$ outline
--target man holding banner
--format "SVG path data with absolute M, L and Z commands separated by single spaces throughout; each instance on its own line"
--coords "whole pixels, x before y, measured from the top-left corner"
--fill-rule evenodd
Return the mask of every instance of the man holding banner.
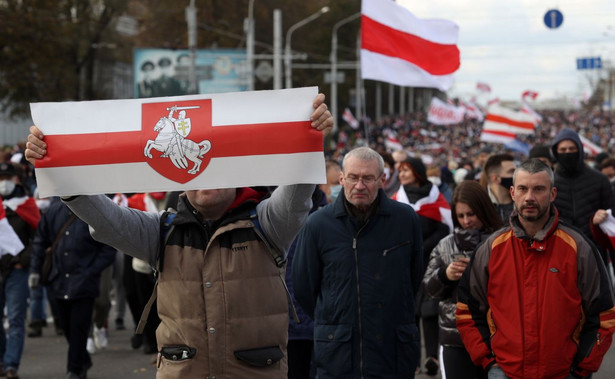
M 287 378 L 286 352 L 288 320 L 288 301 L 283 281 L 285 252 L 304 222 L 311 207 L 312 184 L 281 185 L 266 199 L 258 192 L 248 187 L 233 188 L 189 189 L 180 197 L 176 213 L 152 214 L 116 205 L 104 195 L 63 197 L 64 202 L 91 227 L 93 237 L 139 259 L 145 260 L 158 269 L 157 305 L 161 323 L 157 331 L 159 353 L 157 378 L 191 378 L 202 377 L 235 378 Z M 324 95 L 318 94 L 313 103 L 314 110 L 309 119 L 292 126 L 304 134 L 327 134 L 333 126 L 333 119 L 324 102 Z M 40 163 L 47 153 L 47 144 L 40 129 L 32 126 L 25 157 L 32 163 Z M 275 159 L 281 167 L 290 159 L 306 152 L 290 152 Z M 270 112 L 283 113 L 282 107 L 262 107 L 257 117 Z M 221 154 L 219 146 L 230 141 L 212 140 L 212 154 Z M 276 136 L 264 135 L 262 140 L 252 141 L 252 145 L 263 145 Z M 228 188 L 238 182 L 230 178 Z M 231 139 L 235 143 L 241 136 L 236 135 Z M 250 170 L 262 172 L 251 165 Z M 321 176 L 324 182 L 324 163 Z

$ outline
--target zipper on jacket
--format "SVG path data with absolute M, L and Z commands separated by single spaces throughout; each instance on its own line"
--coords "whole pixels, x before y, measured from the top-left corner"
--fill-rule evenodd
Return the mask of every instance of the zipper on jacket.
M 401 247 L 405 245 L 410 244 L 410 241 L 407 241 L 403 242 L 390 248 L 383 250 L 383 256 L 386 256 L 388 252 L 392 251 Z
M 363 343 L 362 328 L 361 305 L 360 292 L 359 275 L 358 256 L 357 239 L 361 232 L 369 223 L 369 218 L 365 223 L 357 232 L 354 236 L 352 245 L 353 247 L 355 262 L 356 290 L 357 289 L 358 316 L 359 338 L 359 360 L 360 378 L 364 378 L 363 371 Z

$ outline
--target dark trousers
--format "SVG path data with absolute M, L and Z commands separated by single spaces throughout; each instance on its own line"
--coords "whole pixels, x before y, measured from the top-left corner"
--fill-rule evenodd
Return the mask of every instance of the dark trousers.
M 288 379 L 311 379 L 315 377 L 315 371 L 312 364 L 313 348 L 313 341 L 309 340 L 289 340 L 287 348 L 288 366 Z
M 464 347 L 450 346 L 443 346 L 443 360 L 446 378 L 449 379 L 487 379 L 487 373 L 480 367 L 474 365 L 468 352 Z
M 132 257 L 125 254 L 124 271 L 123 276 L 126 300 L 133 318 L 136 329 L 144 308 L 152 294 L 154 289 L 155 281 L 153 274 L 145 274 L 137 272 L 132 268 Z M 160 322 L 157 311 L 156 301 L 154 302 L 147 318 L 147 322 L 143 331 L 143 342 L 146 346 L 146 350 L 155 351 L 157 350 L 156 330 Z
M 56 302 L 59 320 L 66 339 L 69 345 L 67 363 L 67 371 L 72 372 L 79 375 L 92 364 L 91 358 L 86 349 L 87 341 L 91 325 L 94 302 L 94 298 L 85 298 L 69 300 L 59 299 L 56 298 Z

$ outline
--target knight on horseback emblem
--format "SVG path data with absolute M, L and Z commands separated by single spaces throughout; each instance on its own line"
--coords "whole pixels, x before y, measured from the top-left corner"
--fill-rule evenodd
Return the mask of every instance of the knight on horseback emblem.
M 152 160 L 153 157 L 150 150 L 154 149 L 163 153 L 160 157 L 164 158 L 168 157 L 177 168 L 184 169 L 188 169 L 188 159 L 195 165 L 187 172 L 191 174 L 197 174 L 201 167 L 202 158 L 211 148 L 211 144 L 209 140 L 204 140 L 198 143 L 187 138 L 192 129 L 191 119 L 185 115 L 187 110 L 200 108 L 200 106 L 187 106 L 179 107 L 176 105 L 166 109 L 170 112 L 167 117 L 161 117 L 159 121 L 155 124 L 154 129 L 158 134 L 155 140 L 148 140 L 144 150 L 144 155 Z M 179 112 L 177 118 L 174 117 L 175 112 Z

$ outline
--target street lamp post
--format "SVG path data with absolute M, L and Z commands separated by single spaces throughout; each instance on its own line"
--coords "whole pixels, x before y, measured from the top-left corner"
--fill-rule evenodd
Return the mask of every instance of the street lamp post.
M 246 56 L 247 54 L 246 62 L 247 68 L 248 90 L 250 91 L 254 90 L 254 44 L 255 38 L 254 33 L 255 33 L 253 13 L 254 0 L 249 1 L 248 17 L 247 22 L 245 26 L 247 36 L 246 45 Z
M 340 27 L 345 24 L 348 23 L 361 16 L 361 12 L 358 12 L 348 17 L 343 19 L 335 24 L 333 28 L 332 37 L 332 48 L 330 60 L 331 62 L 331 112 L 333 116 L 334 123 L 333 130 L 337 130 L 337 117 L 338 113 L 337 92 L 337 47 L 338 43 L 337 32 Z
M 315 13 L 293 25 L 288 29 L 285 41 L 285 82 L 286 80 L 285 88 L 292 88 L 292 69 L 291 64 L 292 60 L 291 53 L 291 37 L 293 32 L 297 29 L 314 20 L 330 10 L 329 6 L 325 6 Z

